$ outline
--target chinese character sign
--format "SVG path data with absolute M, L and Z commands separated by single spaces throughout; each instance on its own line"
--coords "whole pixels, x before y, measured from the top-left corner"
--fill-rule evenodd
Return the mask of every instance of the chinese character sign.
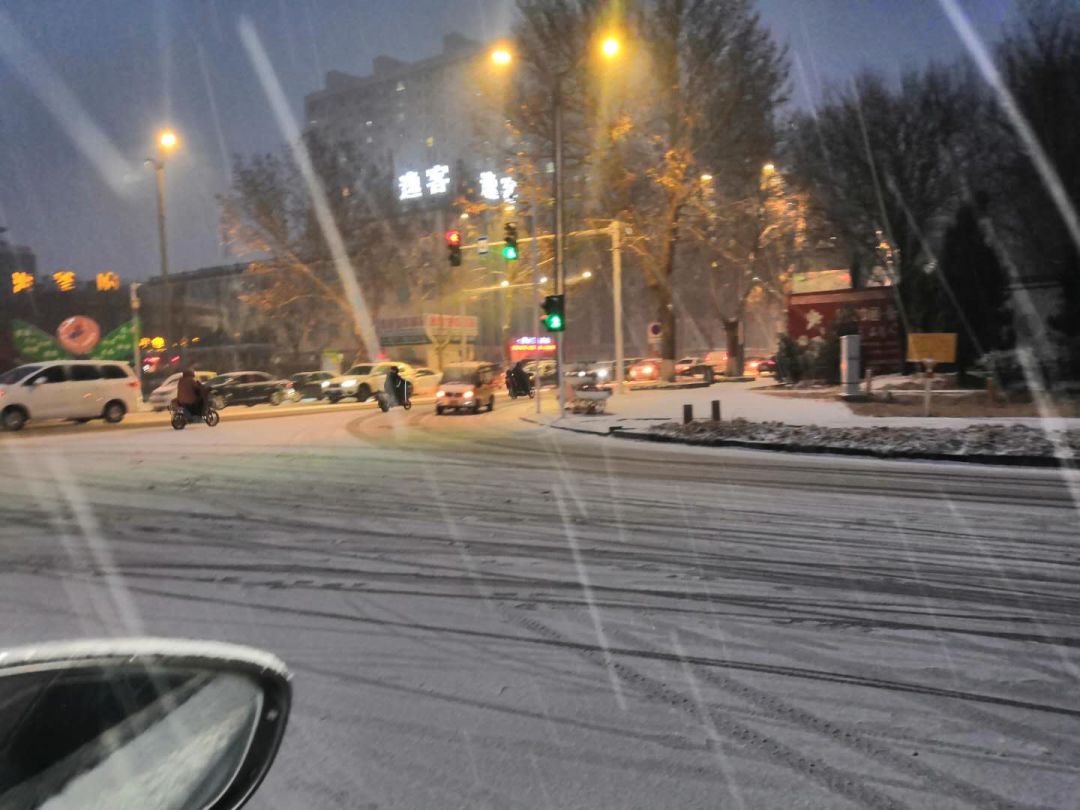
M 63 270 L 53 272 L 52 277 L 58 291 L 63 292 L 71 292 L 76 287 L 76 276 L 73 271 Z
M 399 188 L 399 200 L 417 199 L 423 196 L 423 192 L 421 178 L 419 172 L 411 171 L 404 174 L 398 178 Z
M 493 172 L 483 172 L 479 175 L 480 189 L 480 194 L 484 199 L 496 201 L 500 199 L 500 192 L 499 183 L 497 175 Z
M 517 182 L 513 177 L 505 176 L 500 178 L 499 183 L 501 191 L 501 195 L 504 202 L 509 202 L 513 201 L 516 194 Z
M 427 186 L 429 194 L 434 195 L 440 195 L 448 192 L 450 181 L 450 170 L 448 165 L 436 165 L 426 170 L 425 174 L 427 181 Z
M 120 281 L 119 276 L 114 272 L 110 271 L 106 271 L 96 274 L 96 289 L 99 291 L 111 291 L 120 289 Z
M 12 293 L 17 294 L 32 291 L 35 283 L 35 275 L 24 271 L 17 271 L 11 274 Z

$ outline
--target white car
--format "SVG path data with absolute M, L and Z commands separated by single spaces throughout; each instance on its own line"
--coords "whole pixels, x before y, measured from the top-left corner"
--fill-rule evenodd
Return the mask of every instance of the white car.
M 433 396 L 437 390 L 443 377 L 443 373 L 426 367 L 418 367 L 414 369 L 413 388 L 413 396 Z
M 333 404 L 344 398 L 355 397 L 358 402 L 364 402 L 376 392 L 384 390 L 385 381 L 391 367 L 397 367 L 402 377 L 415 384 L 415 372 L 408 363 L 384 361 L 376 363 L 363 363 L 355 365 L 344 374 L 325 381 L 321 385 L 326 397 Z
M 171 375 L 159 386 L 152 391 L 147 400 L 149 404 L 155 412 L 166 410 L 171 402 L 176 396 L 179 381 L 182 373 L 176 373 Z M 195 371 L 196 378 L 201 382 L 205 382 L 217 376 L 216 372 L 208 371 Z
M 64 360 L 25 364 L 0 375 L 0 425 L 7 430 L 20 430 L 29 419 L 65 419 L 83 422 L 99 418 L 111 423 L 119 423 L 128 412 L 137 410 L 140 397 L 140 385 L 129 365 L 121 362 Z

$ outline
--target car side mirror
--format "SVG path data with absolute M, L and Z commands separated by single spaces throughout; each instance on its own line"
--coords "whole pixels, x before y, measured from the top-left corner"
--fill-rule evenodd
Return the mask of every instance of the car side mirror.
M 257 789 L 277 754 L 292 701 L 288 670 L 278 658 L 262 651 L 225 643 L 159 639 L 111 639 L 97 641 L 57 642 L 0 652 L 0 807 L 48 807 L 52 810 L 70 810 L 90 806 L 117 808 L 182 807 L 228 810 L 241 807 Z

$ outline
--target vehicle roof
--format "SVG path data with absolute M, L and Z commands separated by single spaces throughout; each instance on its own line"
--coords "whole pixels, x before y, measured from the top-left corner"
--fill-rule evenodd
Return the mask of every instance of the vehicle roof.
M 60 360 L 32 361 L 19 364 L 16 368 L 27 366 L 77 365 L 129 365 L 126 361 L 122 361 L 102 359 L 85 359 L 81 360 L 75 359 L 62 359 Z
M 497 365 L 493 362 L 483 361 L 460 361 L 462 362 L 448 363 L 445 368 L 477 368 Z

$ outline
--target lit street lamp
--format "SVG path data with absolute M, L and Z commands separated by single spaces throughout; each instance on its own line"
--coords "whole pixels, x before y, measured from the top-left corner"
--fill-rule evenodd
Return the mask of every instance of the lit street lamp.
M 165 158 L 179 146 L 179 138 L 173 130 L 167 128 L 160 132 L 157 139 L 158 157 L 147 157 L 144 163 L 155 170 L 158 229 L 160 257 L 160 269 L 164 284 L 164 335 L 171 340 L 171 293 L 168 276 L 168 257 L 166 232 L 165 185 Z
M 554 195 L 555 221 L 554 236 L 555 294 L 565 294 L 566 279 L 565 275 L 564 216 L 564 181 L 563 82 L 573 65 L 549 76 L 552 86 L 552 111 L 554 126 Z M 609 34 L 601 40 L 599 51 L 606 60 L 616 59 L 621 49 L 621 41 L 613 34 Z M 557 341 L 557 366 L 559 374 L 559 410 L 561 415 L 565 409 L 565 389 L 561 380 L 562 371 L 565 367 L 564 352 L 564 339 Z M 496 66 L 504 67 L 513 61 L 513 54 L 503 46 L 492 51 L 491 60 Z

